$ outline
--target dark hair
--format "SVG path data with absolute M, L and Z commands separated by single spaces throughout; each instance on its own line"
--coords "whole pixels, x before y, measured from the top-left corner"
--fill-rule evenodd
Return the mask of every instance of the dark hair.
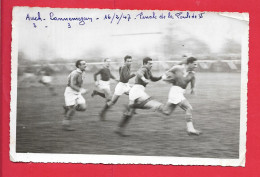
M 186 64 L 192 63 L 196 61 L 197 61 L 197 59 L 193 57 L 189 57 L 186 62 Z
M 110 59 L 108 58 L 106 58 L 102 61 L 105 62 Z
M 125 63 L 127 59 L 131 59 L 133 58 L 129 55 L 126 55 L 124 58 Z
M 143 60 L 143 65 L 147 64 L 149 62 L 147 61 L 151 61 L 153 60 L 149 57 L 145 57 Z
M 80 63 L 84 60 L 77 60 L 75 64 L 76 67 L 79 68 L 77 67 L 82 64 Z

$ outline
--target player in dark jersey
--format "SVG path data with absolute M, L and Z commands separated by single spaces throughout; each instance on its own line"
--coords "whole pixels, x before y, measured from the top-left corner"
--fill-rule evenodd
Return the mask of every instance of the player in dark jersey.
M 94 74 L 94 78 L 95 84 L 97 88 L 98 89 L 94 89 L 91 95 L 93 98 L 96 95 L 98 95 L 106 99 L 107 102 L 111 100 L 111 95 L 112 97 L 110 86 L 110 78 L 116 80 L 116 79 L 112 74 L 110 70 L 110 64 L 111 60 L 107 58 L 105 59 L 104 60 L 104 64 L 102 68 Z M 97 80 L 97 76 L 100 75 L 100 80 Z
M 131 89 L 129 93 L 129 103 L 126 111 L 123 115 L 123 118 L 119 125 L 119 127 L 116 131 L 116 133 L 122 136 L 125 136 L 124 131 L 127 124 L 129 122 L 135 111 L 135 109 L 151 109 L 155 111 L 159 111 L 163 109 L 163 104 L 155 100 L 151 99 L 151 97 L 145 92 L 145 88 L 150 81 L 150 80 L 154 82 L 158 81 L 161 79 L 161 75 L 160 77 L 155 77 L 153 76 L 151 71 L 152 65 L 152 59 L 148 57 L 147 57 L 143 59 L 143 66 L 139 69 L 135 78 L 135 83 L 133 87 Z
M 119 72 L 120 78 L 119 83 L 116 85 L 114 94 L 113 95 L 112 100 L 106 103 L 102 111 L 101 110 L 100 118 L 101 120 L 105 120 L 105 115 L 107 111 L 110 107 L 116 103 L 121 95 L 126 94 L 128 95 L 131 88 L 128 82 L 129 80 L 130 79 L 134 77 L 135 75 L 133 72 L 131 75 L 131 69 L 132 57 L 128 55 L 124 57 L 124 64 L 123 66 L 119 68 Z
M 42 66 L 38 72 L 38 73 L 40 76 L 39 82 L 48 88 L 51 93 L 53 96 L 57 95 L 57 94 L 51 83 L 53 79 L 52 76 L 54 72 L 54 70 L 47 64 L 46 64 Z
M 82 75 L 85 70 L 86 66 L 86 62 L 82 60 L 77 60 L 76 65 L 77 69 L 76 69 L 69 74 L 68 79 L 67 87 L 66 87 L 64 95 L 65 99 L 65 107 L 64 105 L 65 113 L 65 117 L 63 121 L 63 129 L 66 130 L 71 131 L 69 130 L 74 130 L 71 126 L 71 122 L 72 118 L 76 111 L 85 111 L 87 107 L 86 105 L 86 101 L 82 95 L 87 93 L 87 89 L 82 88 L 83 80 Z
M 171 84 L 172 84 L 168 97 L 168 101 L 163 108 L 163 113 L 167 115 L 170 115 L 175 109 L 178 106 L 184 110 L 185 112 L 185 116 L 187 127 L 187 131 L 189 135 L 199 135 L 202 133 L 201 132 L 195 129 L 193 125 L 192 118 L 192 107 L 189 102 L 184 96 L 185 90 L 190 82 L 191 86 L 191 94 L 194 94 L 195 80 L 195 71 L 194 71 L 197 67 L 197 59 L 193 57 L 189 57 L 186 61 L 184 65 L 185 66 L 178 65 L 174 66 L 169 70 L 166 73 L 163 77 L 163 80 Z

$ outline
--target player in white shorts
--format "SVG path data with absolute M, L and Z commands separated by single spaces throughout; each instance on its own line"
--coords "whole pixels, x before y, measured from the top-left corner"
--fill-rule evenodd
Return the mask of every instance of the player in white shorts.
M 65 108 L 65 117 L 63 121 L 63 126 L 64 130 L 70 130 L 68 131 L 74 130 L 71 126 L 71 122 L 72 118 L 76 111 L 85 111 L 87 107 L 86 102 L 82 94 L 86 94 L 87 90 L 83 88 L 82 89 L 83 80 L 82 75 L 85 70 L 86 66 L 86 62 L 82 60 L 77 60 L 76 65 L 77 69 L 76 69 L 69 74 L 68 79 L 68 83 L 64 93 L 65 103 L 64 110 Z
M 104 59 L 104 64 L 102 68 L 95 73 L 94 74 L 94 78 L 95 84 L 97 89 L 94 89 L 91 95 L 93 97 L 97 95 L 98 95 L 106 99 L 107 102 L 110 101 L 112 96 L 110 86 L 110 78 L 116 80 L 116 79 L 112 74 L 110 70 L 110 64 L 111 60 L 109 58 L 105 58 L 107 59 Z M 97 81 L 97 77 L 99 74 L 101 78 L 98 80 Z
M 121 95 L 126 94 L 128 95 L 131 88 L 128 82 L 129 80 L 135 76 L 135 74 L 131 73 L 131 69 L 132 57 L 128 55 L 124 57 L 124 66 L 120 67 L 119 70 L 120 79 L 118 84 L 116 85 L 114 95 L 113 93 L 112 100 L 106 103 L 102 111 L 101 110 L 100 118 L 101 120 L 105 120 L 105 115 L 108 109 L 116 103 Z
M 178 65 L 174 66 L 168 71 L 166 73 L 162 78 L 163 80 L 168 82 L 172 84 L 172 86 L 169 92 L 168 98 L 167 102 L 163 108 L 163 113 L 167 115 L 170 115 L 175 109 L 178 106 L 184 110 L 185 112 L 185 116 L 187 127 L 187 131 L 189 135 L 199 135 L 202 133 L 201 132 L 195 129 L 193 125 L 192 118 L 192 107 L 189 102 L 184 96 L 185 90 L 189 83 L 191 83 L 191 94 L 194 94 L 195 80 L 195 73 L 194 71 L 197 67 L 197 59 L 193 57 L 189 57 L 186 61 L 186 63 L 184 66 Z
M 48 88 L 51 93 L 54 96 L 58 94 L 56 93 L 54 88 L 51 83 L 52 83 L 53 78 L 52 76 L 54 72 L 54 71 L 50 66 L 46 64 L 47 65 L 43 65 L 38 72 L 40 76 L 39 82 Z
M 121 136 L 125 136 L 124 131 L 126 126 L 132 117 L 135 111 L 135 109 L 150 109 L 154 111 L 158 111 L 162 109 L 163 108 L 163 104 L 155 100 L 151 99 L 151 97 L 145 92 L 145 88 L 147 84 L 148 84 L 150 80 L 156 82 L 154 81 L 158 81 L 162 78 L 160 77 L 154 77 L 151 72 L 152 64 L 152 59 L 148 57 L 147 57 L 143 59 L 143 66 L 139 69 L 135 78 L 135 83 L 133 87 L 131 89 L 129 93 L 129 104 L 126 111 L 123 115 L 123 118 L 119 125 L 118 130 L 115 132 Z

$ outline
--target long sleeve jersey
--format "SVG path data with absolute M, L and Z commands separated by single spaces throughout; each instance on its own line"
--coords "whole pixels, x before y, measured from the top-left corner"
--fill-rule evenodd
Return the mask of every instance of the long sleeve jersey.
M 161 79 L 161 77 L 154 77 L 151 72 L 147 67 L 144 66 L 142 67 L 138 70 L 137 75 L 135 79 L 135 84 L 139 84 L 144 86 L 145 88 L 147 84 L 148 83 L 146 83 L 140 78 L 144 77 L 146 77 L 144 78 L 152 81 L 155 82 Z
M 119 72 L 120 78 L 120 82 L 127 83 L 128 83 L 129 79 L 133 78 L 135 75 L 136 74 L 131 74 L 130 71 L 130 67 L 128 67 L 124 65 L 125 66 L 120 67 Z
M 101 75 L 101 80 L 104 81 L 108 81 L 111 79 L 109 78 L 115 79 L 115 78 L 112 74 L 109 68 L 106 68 L 104 67 L 99 70 L 99 71 L 94 74 L 94 80 L 97 81 L 97 75 L 101 74 L 99 75 Z

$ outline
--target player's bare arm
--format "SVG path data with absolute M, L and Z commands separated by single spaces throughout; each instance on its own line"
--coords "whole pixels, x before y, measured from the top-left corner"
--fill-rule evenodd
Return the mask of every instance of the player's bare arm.
M 191 94 L 195 94 L 195 84 L 196 80 L 195 75 L 194 73 L 193 76 L 190 82 L 191 84 Z

